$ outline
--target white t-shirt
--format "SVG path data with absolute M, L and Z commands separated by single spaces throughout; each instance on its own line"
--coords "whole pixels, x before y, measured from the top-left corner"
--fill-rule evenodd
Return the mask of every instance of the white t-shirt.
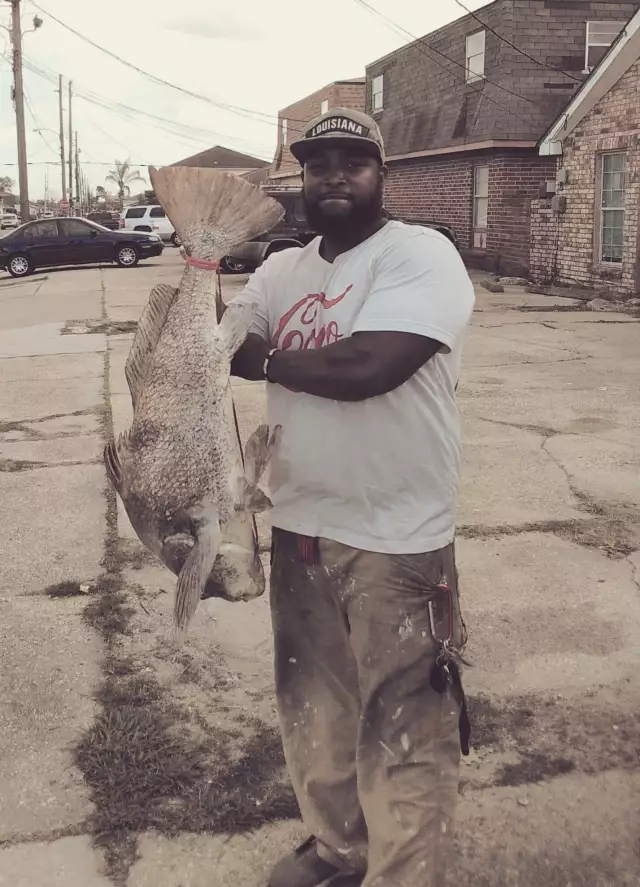
M 237 300 L 256 300 L 257 316 L 252 330 L 280 349 L 318 348 L 360 331 L 398 331 L 419 334 L 442 342 L 442 349 L 407 382 L 389 393 L 360 402 L 342 402 L 294 392 L 276 384 L 267 384 L 268 419 L 271 426 L 282 425 L 281 440 L 272 458 L 269 485 L 273 505 L 272 525 L 306 535 L 323 537 L 365 550 L 387 553 L 420 553 L 439 549 L 452 542 L 460 463 L 460 430 L 454 391 L 459 372 L 463 334 L 471 316 L 475 300 L 473 287 L 459 253 L 447 238 L 432 229 L 391 221 L 364 242 L 329 263 L 319 255 L 320 237 L 302 249 L 293 248 L 272 255 L 252 276 Z

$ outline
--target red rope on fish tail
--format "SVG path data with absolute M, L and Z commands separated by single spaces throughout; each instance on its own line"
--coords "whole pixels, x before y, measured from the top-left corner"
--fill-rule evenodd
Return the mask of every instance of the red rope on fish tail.
M 186 263 L 195 267 L 205 270 L 218 271 L 220 266 L 218 261 L 213 261 L 201 259 L 196 258 L 191 256 L 187 256 Z

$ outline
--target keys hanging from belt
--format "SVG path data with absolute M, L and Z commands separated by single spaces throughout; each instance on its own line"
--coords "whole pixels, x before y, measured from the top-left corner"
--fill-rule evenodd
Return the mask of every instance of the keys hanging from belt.
M 449 686 L 460 707 L 459 729 L 462 754 L 468 756 L 470 752 L 470 734 L 471 730 L 466 698 L 462 684 L 459 663 L 467 664 L 459 650 L 452 645 L 454 613 L 452 591 L 447 581 L 442 578 L 437 587 L 446 602 L 446 620 L 447 630 L 444 636 L 440 636 L 437 630 L 433 599 L 428 602 L 428 609 L 431 633 L 433 638 L 439 649 L 430 674 L 430 684 L 433 690 L 440 695 L 444 694 Z

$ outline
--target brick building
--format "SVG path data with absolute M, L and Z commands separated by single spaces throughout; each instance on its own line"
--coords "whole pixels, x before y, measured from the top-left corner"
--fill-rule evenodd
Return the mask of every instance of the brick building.
M 640 7 L 640 2 L 603 2 L 599 0 L 496 0 L 492 4 L 394 52 L 367 67 L 367 110 L 379 121 L 386 143 L 390 171 L 386 195 L 388 209 L 398 217 L 444 222 L 454 227 L 464 256 L 479 265 L 511 273 L 529 272 L 531 203 L 543 183 L 555 176 L 556 158 L 541 155 L 536 148 L 541 137 L 567 105 L 628 20 Z
M 532 215 L 531 274 L 536 281 L 578 284 L 615 298 L 628 298 L 640 294 L 640 11 L 627 25 L 623 33 L 559 119 L 554 123 L 541 142 L 540 153 L 553 159 L 556 164 L 557 193 L 555 198 L 534 201 Z
M 307 124 L 322 113 L 336 107 L 344 107 L 364 111 L 365 105 L 365 77 L 335 81 L 280 111 L 278 117 L 278 141 L 275 158 L 271 167 L 270 180 L 272 185 L 299 187 L 301 183 L 299 165 L 289 150 L 289 144 L 296 140 Z

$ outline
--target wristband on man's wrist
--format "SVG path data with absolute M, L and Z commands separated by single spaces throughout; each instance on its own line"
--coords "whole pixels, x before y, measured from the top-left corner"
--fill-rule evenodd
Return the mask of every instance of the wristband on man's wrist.
M 268 373 L 270 364 L 273 356 L 278 350 L 277 348 L 272 348 L 268 353 L 264 361 L 263 366 L 263 377 L 266 381 L 270 381 Z

